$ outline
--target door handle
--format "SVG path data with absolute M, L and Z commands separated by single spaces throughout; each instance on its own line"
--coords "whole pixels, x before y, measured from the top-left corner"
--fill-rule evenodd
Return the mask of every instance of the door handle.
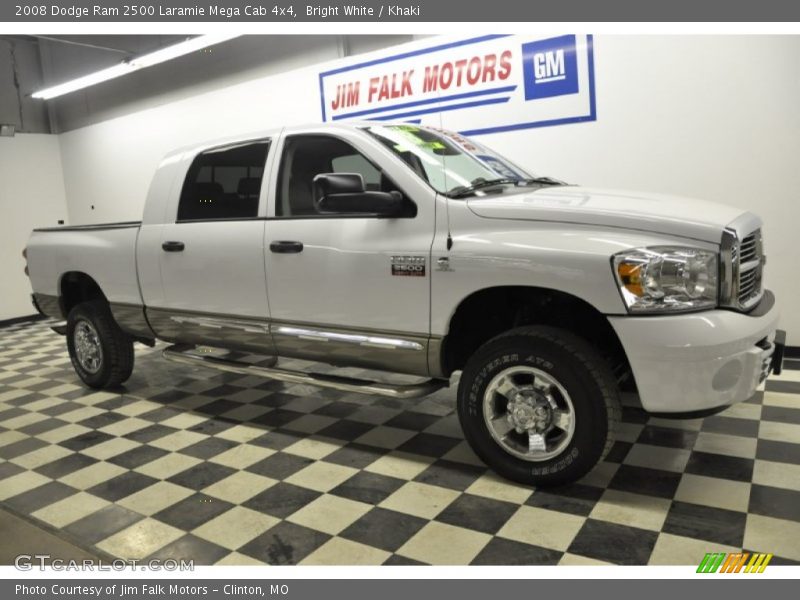
M 303 251 L 303 246 L 302 242 L 296 241 L 274 241 L 270 243 L 270 250 L 274 253 L 282 253 L 286 254 L 291 253 L 299 253 Z
M 162 249 L 167 252 L 180 252 L 184 250 L 185 246 L 183 242 L 177 241 L 166 241 L 162 243 Z

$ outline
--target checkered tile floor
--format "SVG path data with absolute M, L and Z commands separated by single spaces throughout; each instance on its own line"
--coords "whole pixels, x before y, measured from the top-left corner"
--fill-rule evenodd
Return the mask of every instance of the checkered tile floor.
M 558 490 L 534 490 L 501 480 L 488 471 L 467 447 L 455 418 L 453 388 L 421 400 L 403 402 L 179 366 L 163 360 L 156 351 L 137 347 L 137 366 L 123 393 L 98 392 L 82 387 L 70 366 L 63 339 L 40 322 L 0 328 L 0 506 L 46 525 L 78 545 L 107 556 L 130 558 L 193 558 L 197 564 L 420 564 L 698 564 L 705 552 L 744 550 L 775 553 L 773 564 L 800 564 L 800 370 L 786 370 L 752 400 L 706 420 L 674 421 L 650 418 L 639 410 L 626 407 L 621 437 L 606 460 L 579 483 Z

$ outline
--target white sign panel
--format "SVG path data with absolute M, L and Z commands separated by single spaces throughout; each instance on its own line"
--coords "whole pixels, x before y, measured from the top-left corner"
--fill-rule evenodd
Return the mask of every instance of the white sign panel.
M 320 73 L 319 78 L 322 121 L 357 120 L 388 120 L 442 126 L 471 135 L 596 120 L 592 35 L 569 34 L 550 37 L 491 35 L 442 43 L 429 47 L 344 66 Z

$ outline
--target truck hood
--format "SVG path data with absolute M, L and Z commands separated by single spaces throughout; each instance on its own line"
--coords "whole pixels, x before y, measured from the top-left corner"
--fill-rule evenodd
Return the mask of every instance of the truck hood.
M 468 207 L 475 214 L 483 218 L 561 222 L 613 227 L 679 236 L 714 243 L 720 242 L 723 229 L 743 213 L 740 209 L 707 201 L 673 196 L 570 186 L 541 188 L 527 193 L 473 197 L 467 200 Z

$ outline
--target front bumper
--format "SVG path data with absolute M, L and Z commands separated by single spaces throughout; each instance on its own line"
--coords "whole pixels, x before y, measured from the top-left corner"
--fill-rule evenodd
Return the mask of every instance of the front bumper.
M 767 290 L 759 306 L 747 314 L 724 310 L 715 310 L 688 314 L 639 317 L 628 316 L 608 317 L 626 352 L 637 385 L 643 408 L 648 411 L 662 413 L 689 413 L 722 407 L 748 399 L 754 394 L 758 385 L 773 371 L 780 372 L 783 355 L 784 333 L 776 329 L 779 313 L 773 294 Z

